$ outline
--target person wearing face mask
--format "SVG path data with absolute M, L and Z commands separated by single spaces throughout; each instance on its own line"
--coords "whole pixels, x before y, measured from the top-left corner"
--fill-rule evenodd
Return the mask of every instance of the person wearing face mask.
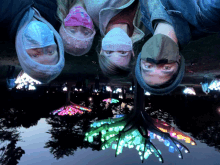
M 220 32 L 220 2 L 217 0 L 212 1 L 210 0 L 179 0 L 178 2 L 175 0 L 140 0 L 140 8 L 142 15 L 142 21 L 146 27 L 150 30 L 153 35 L 144 45 L 141 52 L 138 56 L 135 71 L 135 75 L 140 86 L 147 91 L 151 93 L 160 95 L 167 94 L 174 90 L 181 82 L 184 75 L 185 67 L 185 62 L 184 58 L 179 51 L 183 49 L 192 40 L 196 40 L 209 35 Z
M 102 39 L 101 44 L 99 44 L 97 48 L 97 52 L 99 60 L 99 64 L 102 71 L 107 77 L 114 79 L 120 79 L 128 77 L 131 74 L 132 64 L 135 60 L 135 54 L 134 49 L 140 42 L 146 36 L 151 33 L 144 26 L 140 21 L 141 14 L 139 9 L 140 5 L 138 0 L 104 0 L 100 1 L 94 0 L 83 0 L 87 11 L 96 26 L 100 31 L 101 37 Z
M 59 35 L 55 29 L 58 29 L 60 25 L 56 18 L 56 9 L 57 5 L 55 0 L 44 1 L 38 0 L 11 0 L 5 1 L 1 0 L 0 21 L 1 22 L 0 27 L 1 39 L 10 41 L 15 42 L 15 46 L 18 59 L 23 70 L 26 73 L 31 77 L 43 83 L 48 83 L 57 77 L 61 72 L 64 66 L 64 49 L 61 37 Z
M 87 53 L 88 53 L 91 48 L 96 31 L 94 27 L 93 22 L 89 15 L 87 13 L 84 6 L 83 1 L 79 0 L 57 0 L 58 7 L 57 10 L 57 15 L 59 19 L 62 24 L 60 28 L 59 32 L 62 38 L 64 44 L 65 52 L 66 52 L 74 56 L 81 56 Z

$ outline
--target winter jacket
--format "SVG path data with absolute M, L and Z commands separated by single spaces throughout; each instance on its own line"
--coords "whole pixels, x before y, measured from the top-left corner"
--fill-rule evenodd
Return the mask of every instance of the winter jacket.
M 15 39 L 16 33 L 21 20 L 30 7 L 34 7 L 35 8 L 40 12 L 41 16 L 47 20 L 58 32 L 60 25 L 60 24 L 56 16 L 57 5 L 56 0 L 0 0 L 1 7 L 0 8 L 0 32 L 1 40 L 9 40 L 14 41 Z
M 174 28 L 179 44 L 180 49 L 182 49 L 188 44 L 190 40 L 195 40 L 208 35 L 215 33 L 220 32 L 220 0 L 139 0 L 140 2 L 142 16 L 141 20 L 143 23 L 151 32 L 153 34 L 155 30 L 156 24 L 161 20 L 165 21 L 171 24 Z
M 124 9 L 125 9 L 132 4 L 135 0 L 99 0 L 101 1 L 93 0 L 84 0 L 84 5 L 85 3 L 87 13 L 89 14 L 92 19 L 94 23 L 99 29 L 102 36 L 105 36 L 106 28 L 110 20 L 120 12 Z M 143 39 L 144 36 L 150 34 L 150 31 L 144 27 L 140 20 L 141 16 L 140 9 L 139 11 L 140 5 L 139 3 L 137 9 L 133 22 L 134 28 L 134 32 L 131 38 L 133 43 L 134 43 Z

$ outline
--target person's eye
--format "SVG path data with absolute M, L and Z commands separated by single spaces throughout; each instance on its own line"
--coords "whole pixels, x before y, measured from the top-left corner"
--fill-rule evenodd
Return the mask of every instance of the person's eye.
M 114 51 L 106 51 L 105 50 L 106 54 L 110 54 Z
M 170 70 L 171 68 L 171 66 L 164 66 L 164 68 L 163 66 L 164 70 Z
M 77 31 L 74 29 L 69 30 L 73 33 L 75 33 Z
M 84 33 L 85 35 L 89 35 L 91 33 L 89 31 L 85 31 Z
M 154 66 L 152 65 L 145 65 L 146 70 L 147 69 L 150 69 Z
M 48 51 L 48 55 L 49 53 L 50 55 L 54 53 L 55 51 L 51 49 Z
M 125 51 L 119 51 L 120 54 L 125 55 L 128 53 Z
M 38 54 L 33 54 L 30 56 L 34 57 L 38 57 Z

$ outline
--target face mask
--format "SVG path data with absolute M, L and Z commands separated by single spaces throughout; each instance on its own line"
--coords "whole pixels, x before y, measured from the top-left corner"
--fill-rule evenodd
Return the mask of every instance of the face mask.
M 105 36 L 102 41 L 102 50 L 109 51 L 131 51 L 132 49 L 132 41 L 128 35 L 128 34 L 124 32 L 121 28 L 114 28 L 108 32 Z
M 172 39 L 165 35 L 161 34 L 157 34 L 152 37 L 146 42 L 142 48 L 141 55 L 141 59 L 151 63 L 157 64 L 161 64 L 177 62 L 179 63 L 180 59 L 179 50 L 178 46 Z
M 42 22 L 38 21 L 31 21 L 27 26 L 24 32 L 23 36 L 23 40 L 25 48 L 26 49 L 41 48 L 46 47 L 50 45 L 54 45 L 56 44 L 54 40 L 54 36 L 52 31 L 47 25 Z
M 92 30 L 93 32 L 93 23 L 90 17 L 84 9 L 84 8 L 80 6 L 77 6 L 72 8 L 67 16 L 64 20 L 64 25 L 67 26 L 83 26 Z
M 65 51 L 70 54 L 76 56 L 80 56 L 86 54 L 91 48 L 96 31 L 94 30 L 93 29 L 93 34 L 88 38 L 76 38 L 72 33 L 65 29 L 64 25 L 62 24 L 59 31 L 61 38 L 62 38 Z

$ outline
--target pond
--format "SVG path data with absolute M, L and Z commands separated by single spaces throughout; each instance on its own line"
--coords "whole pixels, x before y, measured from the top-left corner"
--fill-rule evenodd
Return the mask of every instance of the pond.
M 43 164 L 47 164 L 56 165 L 60 164 L 69 165 L 75 164 L 84 165 L 91 164 L 98 165 L 105 164 L 109 165 L 136 164 L 142 164 L 139 153 L 136 146 L 123 148 L 123 152 L 115 157 L 116 150 L 112 148 L 113 144 L 108 148 L 102 149 L 101 133 L 97 134 L 93 141 L 85 140 L 85 134 L 89 132 L 90 126 L 95 122 L 109 118 L 118 119 L 123 116 L 124 110 L 119 108 L 121 104 L 117 103 L 113 106 L 108 106 L 104 103 L 95 106 L 91 106 L 92 112 L 86 112 L 82 115 L 68 116 L 62 116 L 50 114 L 51 110 L 45 107 L 37 110 L 33 107 L 26 108 L 22 109 L 22 106 L 15 108 L 7 103 L 6 107 L 1 108 L 1 117 L 0 121 L 1 127 L 1 156 L 0 160 L 2 164 L 36 165 Z M 219 133 L 218 112 L 214 110 L 218 107 L 218 103 L 212 99 L 197 97 L 172 97 L 172 101 L 179 100 L 179 109 L 173 105 L 168 103 L 171 98 L 163 99 L 166 104 L 162 102 L 160 105 L 156 105 L 156 98 L 152 97 L 145 108 L 147 113 L 153 118 L 154 124 L 164 132 L 165 128 L 168 132 L 175 132 L 177 134 L 185 136 L 185 140 L 180 138 L 174 137 L 189 149 L 190 153 L 186 153 L 182 150 L 183 159 L 179 159 L 177 150 L 173 153 L 169 151 L 169 147 L 165 145 L 165 140 L 149 132 L 150 136 L 155 138 L 150 140 L 161 153 L 165 165 L 179 164 L 186 165 L 196 164 L 205 165 L 210 164 L 215 165 L 219 164 L 220 160 L 218 148 L 220 144 L 219 141 Z M 152 152 L 147 159 L 145 159 L 143 164 L 162 164 Z M 191 139 L 191 143 L 185 141 L 187 137 Z M 197 112 L 189 114 L 192 109 Z M 131 113 L 128 109 L 127 115 Z M 115 116 L 120 113 L 122 116 Z M 191 144 L 195 141 L 195 145 Z M 210 107 L 209 110 L 205 107 Z M 110 113 L 114 111 L 115 114 Z M 184 113 L 182 109 L 185 109 Z

